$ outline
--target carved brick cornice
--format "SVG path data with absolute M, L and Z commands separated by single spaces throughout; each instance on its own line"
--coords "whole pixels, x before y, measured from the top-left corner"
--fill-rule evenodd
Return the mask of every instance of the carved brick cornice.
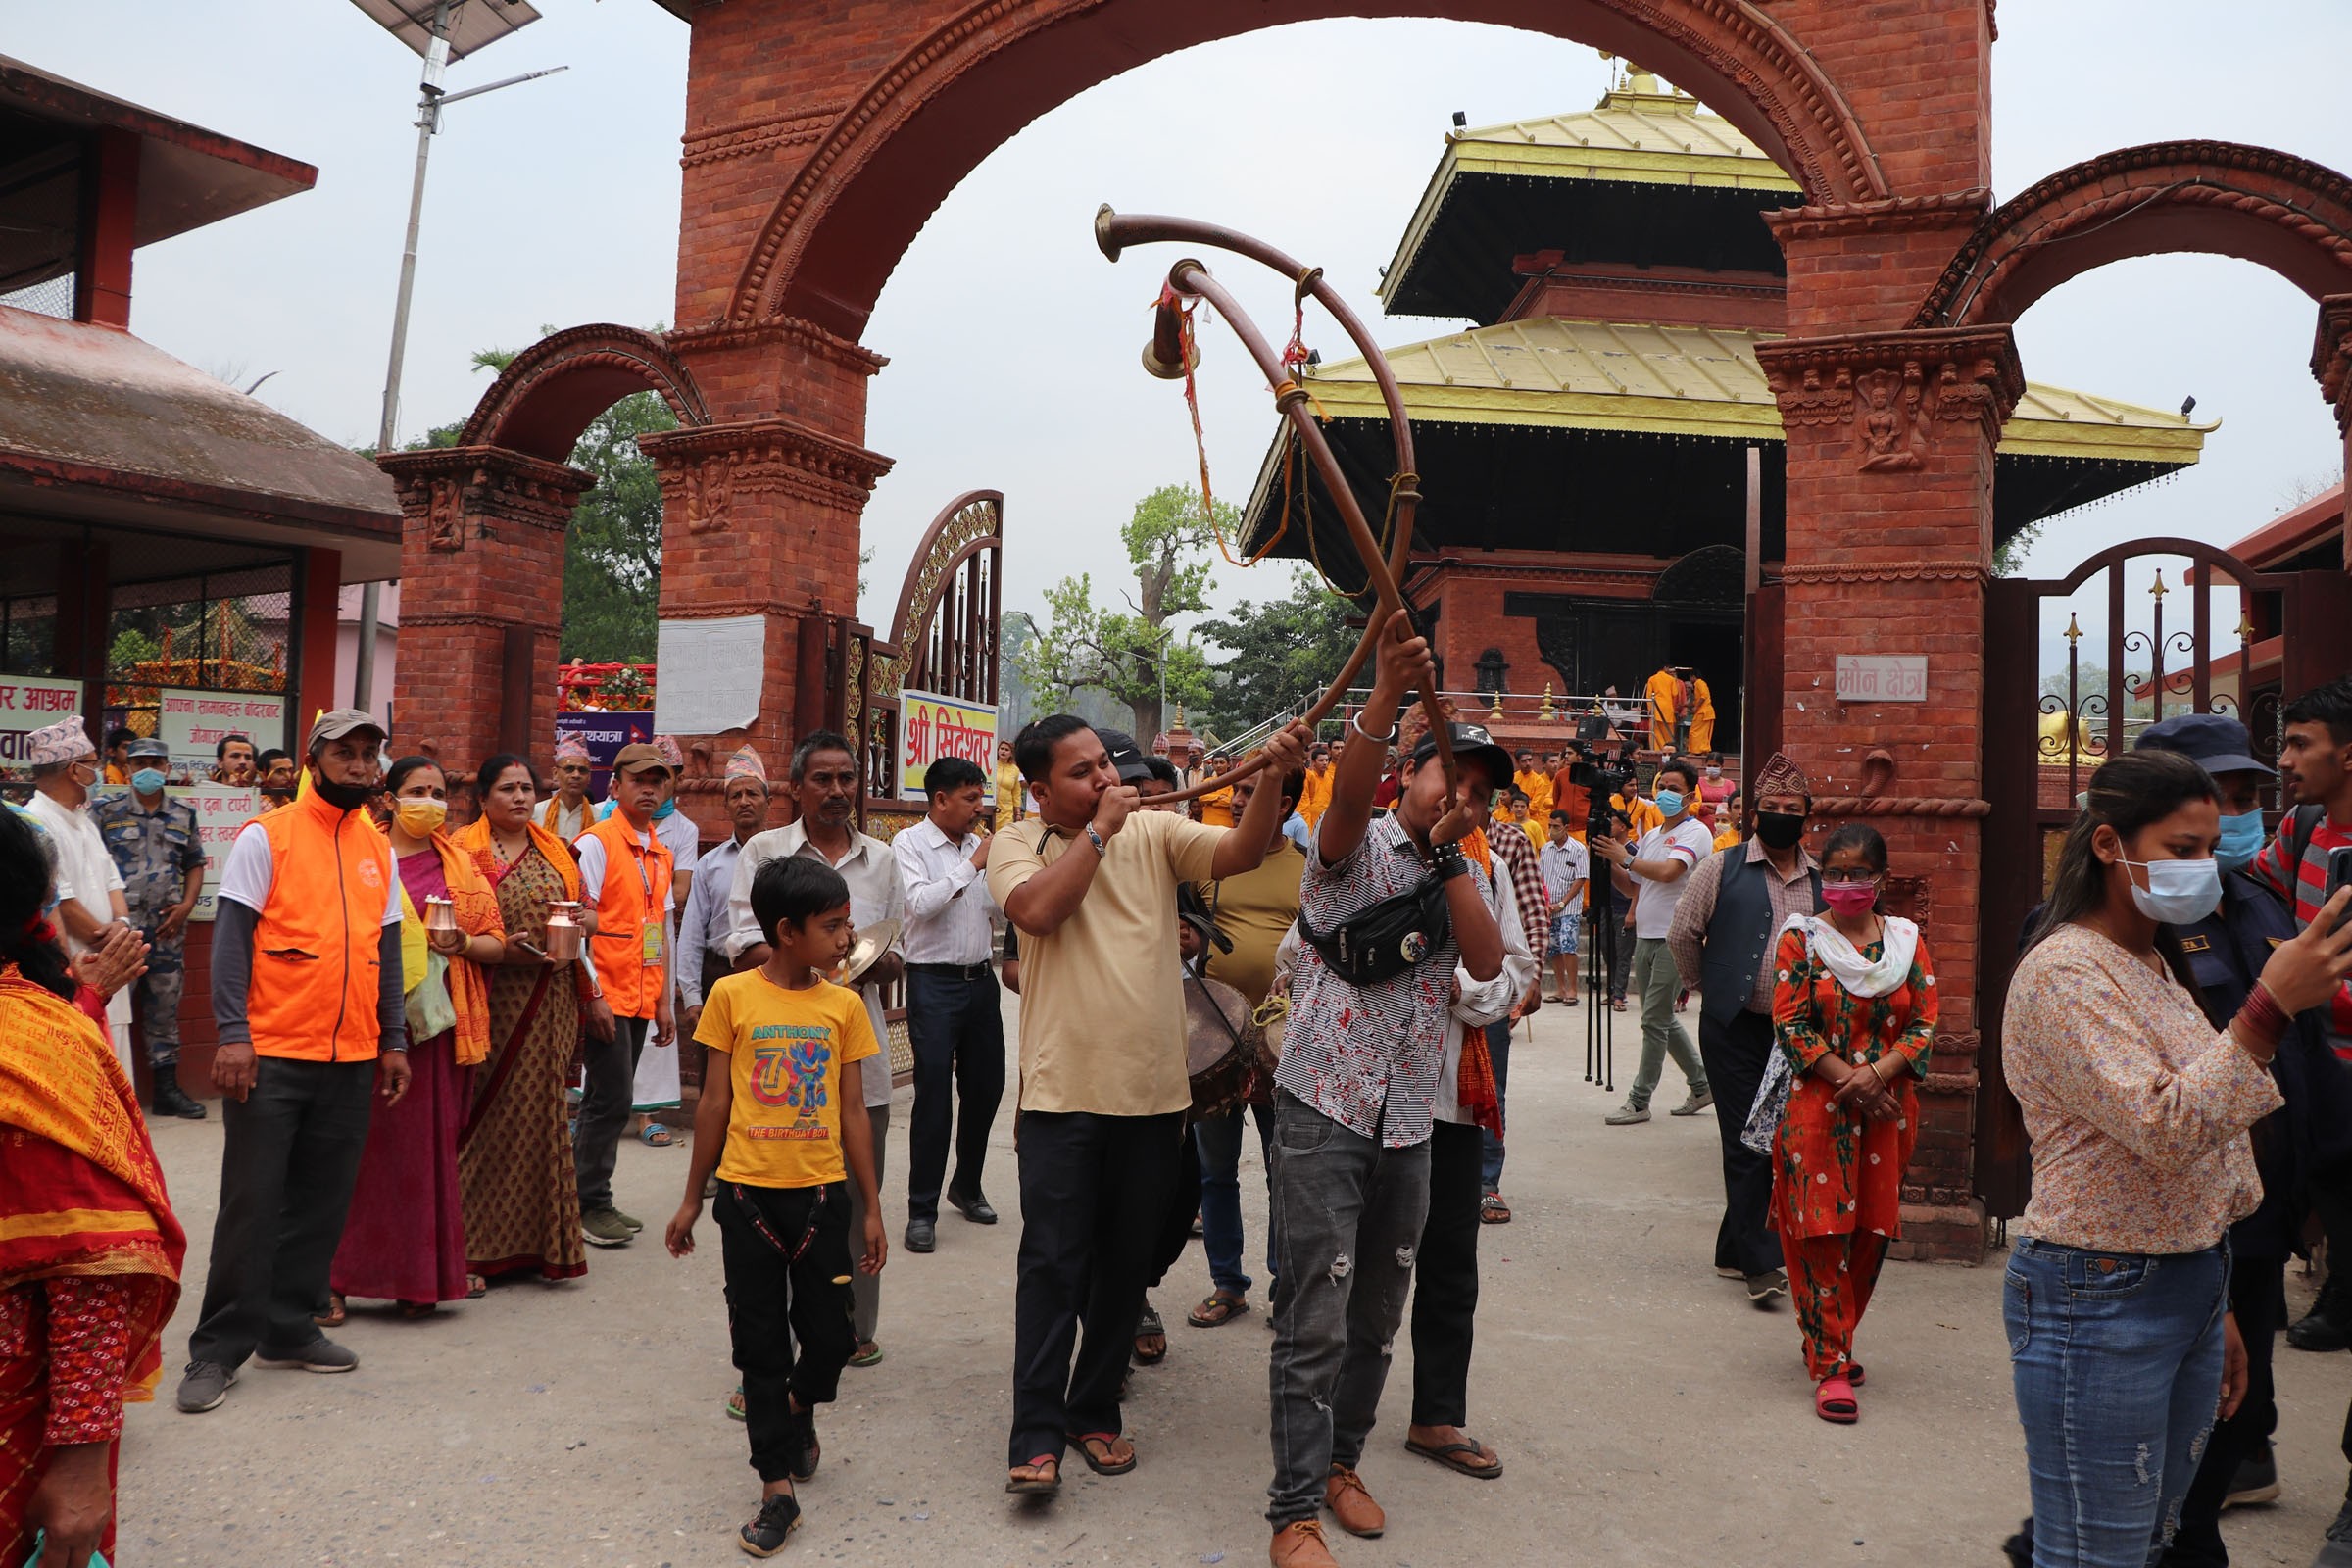
M 1829 204 L 1764 210 L 1761 217 L 1782 243 L 1863 234 L 1889 233 L 1926 228 L 1967 226 L 1980 221 L 1992 205 L 1991 191 L 1981 188 L 1943 195 L 1901 197 L 1848 204 Z
M 582 371 L 621 370 L 663 398 L 680 424 L 701 424 L 709 419 L 707 407 L 691 373 L 662 336 L 637 328 L 611 323 L 590 323 L 552 333 L 514 357 L 484 395 L 461 431 L 460 446 L 497 446 L 507 424 L 524 410 L 541 389 Z
M 1827 584 L 1847 585 L 1878 582 L 1907 582 L 1932 580 L 1989 581 L 1993 574 L 1988 563 L 1955 559 L 1931 559 L 1905 562 L 1874 563 L 1842 562 L 1813 565 L 1789 564 L 1767 574 L 1788 584 Z
M 1759 342 L 1755 351 L 1788 428 L 1851 425 L 1859 472 L 1903 472 L 1923 469 L 1944 426 L 1974 424 L 1977 438 L 1991 445 L 2024 390 L 2024 377 L 2012 335 L 2006 325 L 1984 328 L 1938 328 Z
M 2311 367 L 2325 396 L 2335 410 L 2339 430 L 2352 431 L 2352 294 L 2329 296 L 2323 300 Z
M 692 168 L 717 161 L 754 156 L 780 148 L 818 141 L 840 117 L 844 105 L 827 105 L 814 109 L 740 120 L 687 134 L 682 140 L 681 168 Z
M 1946 818 L 1983 818 L 1992 809 L 1988 802 L 1977 798 L 1903 797 L 1818 797 L 1813 804 L 1813 814 L 1820 816 L 1854 817 L 1907 816 Z
M 497 447 L 450 447 L 383 455 L 375 461 L 394 479 L 405 517 L 405 534 L 434 552 L 461 552 L 470 541 L 488 536 L 492 522 L 535 527 L 560 532 L 567 526 L 580 496 L 595 483 L 592 473 Z
M 850 370 L 870 376 L 889 364 L 888 358 L 810 322 L 794 318 L 777 316 L 756 322 L 739 324 L 721 320 L 673 330 L 667 335 L 671 345 L 684 353 L 777 346 L 786 346 L 808 352 Z
M 667 501 L 700 498 L 702 525 L 688 522 L 693 532 L 715 531 L 726 527 L 726 512 L 736 498 L 750 494 L 780 493 L 826 505 L 860 511 L 877 480 L 894 466 L 891 459 L 778 417 L 652 433 L 637 438 L 640 448 L 655 464 Z

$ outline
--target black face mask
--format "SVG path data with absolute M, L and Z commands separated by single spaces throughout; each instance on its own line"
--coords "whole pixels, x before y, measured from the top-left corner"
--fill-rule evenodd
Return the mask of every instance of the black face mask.
M 331 806 L 343 811 L 355 810 L 366 805 L 371 793 L 370 787 L 366 785 L 348 785 L 331 782 L 319 775 L 313 775 L 313 791 Z
M 1801 838 L 1806 820 L 1802 814 L 1758 811 L 1756 819 L 1758 838 L 1770 849 L 1785 850 L 1796 845 Z

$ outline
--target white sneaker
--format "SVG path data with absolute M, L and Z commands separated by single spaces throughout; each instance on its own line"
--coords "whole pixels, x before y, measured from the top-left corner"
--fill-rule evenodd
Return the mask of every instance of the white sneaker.
M 1604 1117 L 1604 1125 L 1617 1126 L 1646 1123 L 1651 1119 L 1651 1112 L 1645 1107 L 1635 1106 L 1629 1102 L 1619 1110 Z
M 1681 1105 L 1672 1109 L 1669 1114 L 1680 1117 L 1692 1116 L 1714 1104 L 1714 1099 L 1711 1092 L 1703 1092 L 1692 1093 Z

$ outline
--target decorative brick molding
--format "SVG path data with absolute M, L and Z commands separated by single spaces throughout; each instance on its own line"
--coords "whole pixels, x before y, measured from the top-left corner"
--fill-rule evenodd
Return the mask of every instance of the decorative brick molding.
M 706 423 L 710 416 L 690 371 L 662 335 L 612 323 L 593 323 L 555 332 L 518 354 L 482 397 L 460 435 L 460 447 L 509 446 L 508 432 L 560 383 L 583 374 L 592 377 L 595 391 L 584 393 L 579 428 L 613 400 L 597 401 L 608 387 L 630 380 L 661 395 L 682 425 Z M 567 453 L 578 432 L 558 432 L 561 447 Z
M 1983 818 L 1990 813 L 1989 802 L 1975 798 L 1918 797 L 1829 797 L 1815 800 L 1812 814 L 1828 817 L 1883 817 L 1907 816 L 1956 818 Z
M 593 474 L 495 447 L 461 446 L 383 455 L 376 463 L 394 479 L 407 522 L 407 552 L 420 546 L 433 553 L 456 553 L 494 535 L 493 524 L 502 523 L 560 532 L 567 526 L 580 495 L 594 484 Z M 419 599 L 416 609 L 419 613 L 429 599 Z M 414 623 L 417 613 L 407 613 L 403 619 Z
M 2339 430 L 2352 434 L 2352 293 L 2330 296 L 2321 302 L 2320 317 L 2311 367 L 2324 394 L 2334 409 Z
M 2012 335 L 2004 325 L 1987 329 L 1946 328 L 1761 342 L 1755 352 L 1788 426 L 1852 425 L 1857 472 L 1907 472 L 1925 467 L 1941 426 L 1976 424 L 1975 437 L 1992 444 L 2024 390 L 2024 377 Z M 1798 564 L 1784 569 L 1784 578 L 1823 567 Z
M 1979 188 L 1950 194 L 1897 197 L 1859 203 L 1767 209 L 1759 215 L 1783 243 L 1954 226 L 1979 222 L 1992 207 L 1991 191 Z
M 1848 585 L 1879 582 L 1906 582 L 1936 580 L 1973 581 L 1982 582 L 1990 580 L 1992 573 L 1989 564 L 1964 560 L 1924 560 L 1892 563 L 1840 563 L 1786 566 L 1767 574 L 1780 582 L 1798 584 L 1832 584 Z
M 749 324 L 720 321 L 671 331 L 667 341 L 686 352 L 784 346 L 807 351 L 842 368 L 870 377 L 890 363 L 888 358 L 808 321 L 790 317 L 774 317 Z
M 783 419 L 763 419 L 647 434 L 637 444 L 656 465 L 667 503 L 694 496 L 703 513 L 699 527 L 690 521 L 690 531 L 707 532 L 726 526 L 726 511 L 738 496 L 771 493 L 859 512 L 877 481 L 894 464 L 887 457 Z
M 2352 290 L 2352 180 L 2328 168 L 2283 152 L 2241 144 L 2199 140 L 2157 143 L 2114 151 L 2057 172 L 1988 214 L 1957 252 L 1912 318 L 1915 328 L 1954 326 L 2012 320 L 2034 300 L 2082 271 L 2123 256 L 2196 247 L 2261 258 L 2319 297 Z M 2180 219 L 2183 212 L 2199 214 L 2218 241 L 2210 247 L 2182 246 Z M 2137 220 L 2157 228 L 2143 246 L 2124 226 Z M 2100 243 L 2069 248 L 2060 243 L 2095 235 Z
M 921 112 L 1001 52 L 1105 8 L 1108 0 L 986 0 L 920 37 L 845 109 L 809 154 L 761 225 L 733 290 L 726 319 L 740 325 L 794 312 L 792 285 L 812 241 L 847 192 L 866 175 L 878 153 Z M 1825 202 L 1868 202 L 1891 195 L 1877 159 L 1840 90 L 1805 46 L 1750 0 L 1589 0 L 1589 7 L 1696 62 L 1769 127 L 1786 154 L 1781 159 L 1814 200 Z M 1166 49 L 1199 41 L 1198 30 L 1171 19 Z M 1161 53 L 1149 36 L 1124 40 L 1125 50 Z M 1288 20 L 1277 7 L 1250 25 Z M 834 301 L 852 314 L 862 313 L 858 302 Z
M 838 104 L 750 119 L 687 133 L 682 139 L 681 168 L 692 168 L 728 159 L 751 157 L 785 147 L 818 141 L 842 114 L 844 106 Z

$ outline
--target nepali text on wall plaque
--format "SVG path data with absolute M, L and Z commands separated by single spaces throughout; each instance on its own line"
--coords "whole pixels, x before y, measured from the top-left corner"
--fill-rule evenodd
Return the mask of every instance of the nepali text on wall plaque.
M 1872 703 L 1919 703 L 1927 700 L 1927 657 L 1921 656 L 1868 655 L 1840 655 L 1837 661 L 1836 683 L 1838 701 L 1847 704 Z

